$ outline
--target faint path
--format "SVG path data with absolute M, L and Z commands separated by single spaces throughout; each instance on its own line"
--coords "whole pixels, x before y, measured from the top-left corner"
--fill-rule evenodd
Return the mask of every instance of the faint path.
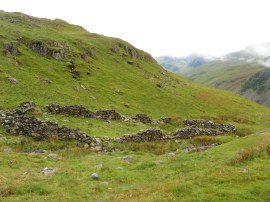
M 256 134 L 260 134 L 268 132 L 270 132 L 270 128 L 266 129 L 265 129 L 261 131 L 254 133 L 256 136 Z

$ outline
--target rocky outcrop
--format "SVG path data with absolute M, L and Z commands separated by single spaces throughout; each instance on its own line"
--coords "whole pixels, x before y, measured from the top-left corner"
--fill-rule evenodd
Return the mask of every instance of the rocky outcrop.
M 18 51 L 19 43 L 17 42 L 10 42 L 8 43 L 4 43 L 4 49 L 5 55 L 10 57 L 13 56 L 15 57 L 19 55 L 19 49 Z
M 65 42 L 60 42 L 53 40 L 32 40 L 25 38 L 20 38 L 19 41 L 26 45 L 29 48 L 40 55 L 48 58 L 52 58 L 58 60 L 65 60 L 67 57 L 68 53 L 70 50 L 70 49 L 69 45 Z
M 90 57 L 95 60 L 97 59 L 97 57 L 94 53 L 92 49 L 88 48 L 85 48 L 85 51 L 82 55 L 81 53 L 81 58 L 85 61 L 87 61 L 88 57 Z
M 70 61 L 67 65 L 67 67 L 69 68 L 69 72 L 73 75 L 71 76 L 76 79 L 80 77 L 80 71 L 77 70 L 75 65 L 73 61 Z
M 55 114 L 61 114 L 71 116 L 80 116 L 89 118 L 93 118 L 95 117 L 95 113 L 87 109 L 81 105 L 77 105 L 63 106 L 55 104 L 53 104 L 45 107 L 47 112 Z
M 119 53 L 120 51 L 121 50 L 125 52 L 124 56 L 129 56 L 129 57 L 138 59 L 149 62 L 153 62 L 156 63 L 155 59 L 149 54 L 142 51 L 140 51 L 133 46 L 127 43 L 122 43 L 118 42 L 112 46 L 111 51 L 114 53 Z M 134 63 L 133 61 L 132 64 Z M 131 64 L 130 62 L 129 64 Z
M 237 131 L 236 127 L 230 124 L 226 124 L 214 123 L 214 122 L 202 119 L 187 120 L 187 119 L 183 121 L 184 125 L 189 126 L 200 128 L 218 129 L 219 131 L 224 133 L 227 132 L 236 133 Z
M 123 136 L 119 138 L 114 138 L 113 140 L 119 143 L 132 142 L 143 142 L 160 141 L 166 139 L 167 139 L 165 134 L 158 128 L 149 128 L 151 129 L 144 130 L 139 132 L 135 134 L 128 134 Z

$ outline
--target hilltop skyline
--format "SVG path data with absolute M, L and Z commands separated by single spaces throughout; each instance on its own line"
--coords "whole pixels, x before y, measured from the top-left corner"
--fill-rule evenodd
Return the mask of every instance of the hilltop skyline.
M 70 23 L 81 25 L 89 31 L 123 39 L 133 44 L 137 47 L 150 53 L 154 56 L 166 55 L 177 56 L 183 56 L 195 53 L 218 56 L 239 50 L 248 45 L 270 41 L 270 28 L 266 26 L 270 15 L 268 8 L 269 2 L 265 0 L 235 1 L 215 1 L 211 0 L 201 1 L 196 0 L 182 1 L 172 0 L 144 1 L 140 0 L 136 1 L 131 1 L 117 0 L 112 2 L 107 0 L 92 0 L 86 2 L 82 0 L 73 1 L 59 2 L 50 0 L 46 1 L 38 1 L 28 0 L 24 1 L 14 0 L 0 0 L 0 9 L 9 12 L 22 12 L 34 16 L 52 19 L 57 18 L 63 19 Z

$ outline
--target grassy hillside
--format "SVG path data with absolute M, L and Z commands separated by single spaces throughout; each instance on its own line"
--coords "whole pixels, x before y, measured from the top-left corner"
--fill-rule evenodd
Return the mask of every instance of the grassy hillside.
M 270 90 L 269 92 L 270 86 L 269 85 L 270 81 L 268 72 L 268 68 L 264 65 L 267 64 L 268 58 L 256 58 L 256 56 L 251 56 L 244 58 L 242 50 L 238 52 L 226 55 L 224 60 L 217 60 L 206 64 L 197 69 L 194 69 L 184 73 L 182 73 L 183 76 L 195 82 L 216 88 L 228 90 L 239 94 L 251 100 L 266 106 L 270 106 Z M 249 61 L 253 60 L 253 62 Z
M 18 49 L 19 54 L 15 56 L 6 56 L 4 46 L 0 46 L 0 55 L 1 97 L 0 104 L 1 108 L 13 107 L 26 100 L 31 100 L 40 105 L 45 105 L 49 103 L 72 104 L 82 104 L 91 109 L 110 108 L 116 109 L 123 114 L 128 114 L 144 112 L 155 117 L 166 116 L 178 116 L 182 117 L 195 115 L 197 116 L 209 114 L 216 116 L 228 114 L 233 115 L 242 115 L 244 110 L 246 115 L 253 118 L 253 111 L 264 112 L 266 109 L 233 94 L 197 85 L 164 70 L 154 61 L 150 55 L 135 48 L 122 40 L 89 33 L 79 26 L 70 25 L 60 20 L 50 20 L 33 18 L 19 13 L 9 13 L 1 12 L 1 35 L 0 40 L 2 44 L 13 42 L 19 43 Z M 63 50 L 67 54 L 64 59 L 55 59 L 49 54 L 44 56 L 40 53 L 45 47 L 35 50 L 32 46 L 42 42 L 48 50 Z M 77 79 L 74 79 L 69 67 L 71 62 L 80 75 Z M 18 82 L 14 86 L 7 77 L 15 78 Z M 51 84 L 46 84 L 42 80 L 50 80 Z M 130 108 L 124 107 L 125 102 L 129 104 Z
M 0 201 L 180 201 L 211 201 L 224 200 L 237 201 L 241 200 L 252 201 L 257 198 L 265 201 L 269 200 L 269 154 L 269 133 L 247 136 L 255 132 L 269 127 L 270 119 L 270 109 L 259 105 L 233 93 L 199 85 L 168 72 L 158 65 L 149 54 L 137 49 L 125 41 L 88 32 L 81 27 L 69 24 L 61 20 L 51 20 L 34 18 L 20 13 L 7 13 L 0 10 L 0 110 L 13 108 L 23 101 L 31 100 L 37 103 L 37 110 L 33 112 L 35 116 L 74 128 L 78 128 L 96 137 L 117 137 L 126 133 L 131 133 L 151 127 L 159 127 L 168 134 L 183 126 L 181 120 L 185 118 L 201 118 L 234 124 L 238 129 L 238 133 L 213 137 L 203 136 L 187 140 L 121 144 L 109 145 L 115 148 L 115 153 L 99 153 L 77 147 L 77 142 L 52 139 L 37 142 L 26 136 L 13 136 L 7 133 L 0 126 Z M 49 115 L 44 113 L 44 106 L 53 103 L 65 105 L 80 104 L 91 110 L 106 108 L 115 109 L 122 114 L 145 113 L 155 119 L 165 116 L 172 117 L 172 124 L 147 124 L 115 121 L 107 122 L 99 120 L 59 115 Z M 221 145 L 204 152 L 187 152 L 187 148 L 213 143 Z M 56 173 L 45 175 L 40 173 L 45 167 L 56 168 Z M 96 171 L 102 178 L 98 181 L 92 180 L 89 175 Z M 50 153 L 58 154 L 55 159 L 48 157 Z M 176 156 L 170 157 L 172 151 Z
M 185 76 L 195 82 L 203 84 L 209 86 L 217 87 L 218 88 L 228 90 L 237 93 L 241 92 L 242 87 L 245 82 L 253 75 L 265 68 L 265 67 L 254 64 L 228 65 L 224 64 L 220 66 L 215 63 L 210 65 L 210 64 L 200 68 L 201 69 L 187 73 Z

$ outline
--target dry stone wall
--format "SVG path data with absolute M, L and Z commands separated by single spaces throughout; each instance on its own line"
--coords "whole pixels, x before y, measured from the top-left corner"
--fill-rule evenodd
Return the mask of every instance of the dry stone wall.
M 60 114 L 74 116 L 80 116 L 84 117 L 93 118 L 95 117 L 95 113 L 91 111 L 80 105 L 63 106 L 54 104 L 53 104 L 45 107 L 47 112 L 55 114 Z
M 27 116 L 26 112 L 33 109 L 35 103 L 27 102 L 21 104 L 16 110 L 12 111 L 6 111 L 1 113 L 1 121 L 3 126 L 6 130 L 9 133 L 17 135 L 21 135 L 30 136 L 34 138 L 39 140 L 46 139 L 50 137 L 56 137 L 60 139 L 75 140 L 87 144 L 95 145 L 95 139 L 91 138 L 91 136 L 87 134 L 82 132 L 78 129 L 74 129 L 63 126 L 59 126 L 58 124 L 48 121 L 43 121 L 33 116 Z
M 182 129 L 178 129 L 174 134 L 173 132 L 173 137 L 174 137 L 182 139 L 186 139 L 191 138 L 197 136 L 203 135 L 214 136 L 224 134 L 220 131 L 219 131 L 212 129 L 203 129 L 195 127 L 186 127 Z
M 202 119 L 198 119 L 188 120 L 187 119 L 183 121 L 184 125 L 193 127 L 202 128 L 217 129 L 222 132 L 225 133 L 229 132 L 236 133 L 237 131 L 236 127 L 230 124 L 226 124 L 214 123 L 214 122 Z
M 63 126 L 59 126 L 58 124 L 48 121 L 43 121 L 33 116 L 30 116 L 26 113 L 34 109 L 35 105 L 33 102 L 23 102 L 14 111 L 0 111 L 0 120 L 3 126 L 9 134 L 22 135 L 30 136 L 36 139 L 45 139 L 51 137 L 56 137 L 60 139 L 71 140 L 76 140 L 84 144 L 84 148 L 88 148 L 100 151 L 104 149 L 104 143 L 113 142 L 123 143 L 128 142 L 134 142 L 138 143 L 143 142 L 160 141 L 174 139 L 186 139 L 202 135 L 215 136 L 230 132 L 234 133 L 237 131 L 235 126 L 228 124 L 222 124 L 216 123 L 206 120 L 199 119 L 193 120 L 184 120 L 184 124 L 188 126 L 178 130 L 171 135 L 167 135 L 158 128 L 152 128 L 133 134 L 127 134 L 117 138 L 93 138 L 88 134 L 84 133 L 78 129 L 74 129 Z M 118 113 L 114 110 L 100 110 L 94 113 L 80 105 L 66 106 L 54 105 L 46 106 L 46 110 L 51 113 L 96 118 L 106 120 L 123 120 L 123 116 Z M 135 120 L 147 123 L 153 120 L 143 114 L 139 114 Z M 172 120 L 168 118 L 162 119 L 162 122 L 168 122 Z
M 149 128 L 151 129 L 144 130 L 139 132 L 135 134 L 131 134 L 123 135 L 123 136 L 119 138 L 115 138 L 111 140 L 121 143 L 130 142 L 145 142 L 158 141 L 166 139 L 166 135 L 158 128 Z

